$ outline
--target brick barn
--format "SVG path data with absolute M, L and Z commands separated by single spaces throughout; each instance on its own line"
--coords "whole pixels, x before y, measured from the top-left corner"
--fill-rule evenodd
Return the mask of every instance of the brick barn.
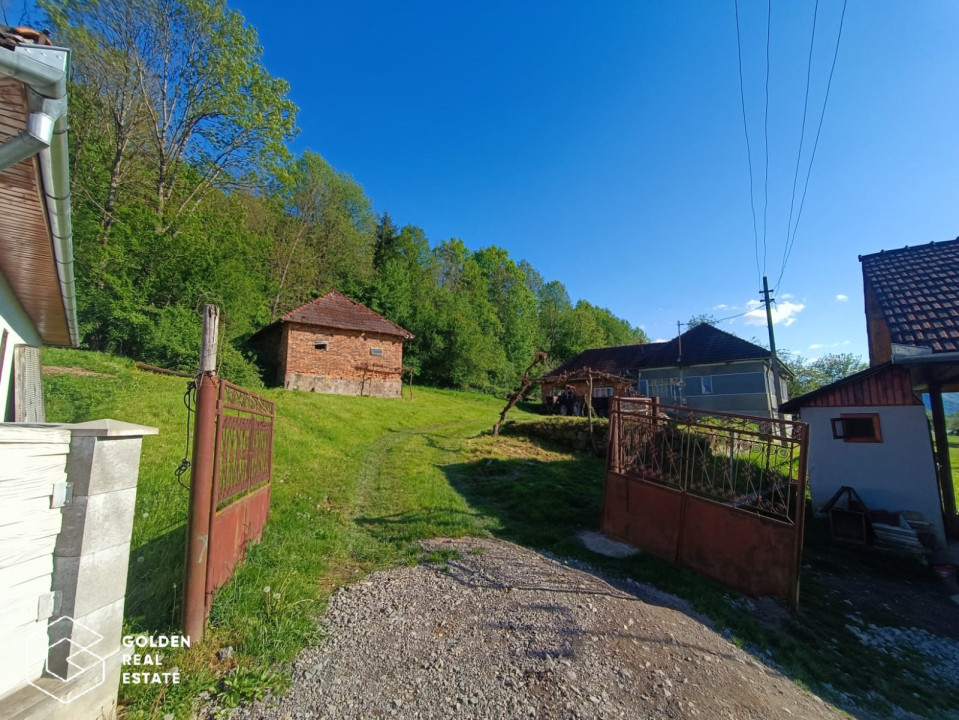
M 287 389 L 346 395 L 364 395 L 382 397 L 401 397 L 403 343 L 414 337 L 410 332 L 368 308 L 334 290 L 286 313 L 279 320 L 257 332 L 249 341 L 257 349 L 268 381 L 272 380 Z

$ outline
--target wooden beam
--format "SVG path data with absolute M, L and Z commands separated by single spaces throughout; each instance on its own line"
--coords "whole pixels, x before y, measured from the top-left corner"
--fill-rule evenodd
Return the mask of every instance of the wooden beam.
M 956 537 L 956 509 L 945 417 L 942 399 L 942 385 L 936 381 L 929 385 L 929 391 L 932 408 L 932 416 L 936 450 L 936 457 L 938 468 L 938 479 L 943 513 L 944 527 L 947 535 Z

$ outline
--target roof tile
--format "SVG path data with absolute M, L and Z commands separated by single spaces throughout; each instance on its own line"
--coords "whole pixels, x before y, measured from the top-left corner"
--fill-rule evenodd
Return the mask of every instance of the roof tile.
M 281 321 L 292 322 L 328 327 L 379 333 L 387 335 L 399 336 L 406 339 L 413 338 L 413 334 L 363 305 L 352 300 L 336 291 L 332 291 L 324 295 L 294 309 L 282 316 Z
M 936 352 L 959 351 L 959 238 L 953 240 L 914 247 L 909 247 L 860 256 L 865 284 L 872 290 L 879 304 L 893 343 L 931 347 Z

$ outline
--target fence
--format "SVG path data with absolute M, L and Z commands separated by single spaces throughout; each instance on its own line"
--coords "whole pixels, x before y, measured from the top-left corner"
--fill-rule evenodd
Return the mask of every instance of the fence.
M 752 595 L 777 595 L 795 608 L 797 604 L 803 526 L 808 430 L 805 424 L 659 404 L 654 398 L 614 398 L 612 402 L 602 523 L 605 533 Z
M 249 542 L 259 540 L 269 512 L 271 488 L 273 425 L 275 412 L 273 403 L 238 386 L 209 374 L 203 374 L 197 384 L 196 424 L 188 535 L 187 564 L 184 588 L 184 631 L 196 641 L 201 638 L 215 590 L 229 580 L 237 564 L 244 556 Z

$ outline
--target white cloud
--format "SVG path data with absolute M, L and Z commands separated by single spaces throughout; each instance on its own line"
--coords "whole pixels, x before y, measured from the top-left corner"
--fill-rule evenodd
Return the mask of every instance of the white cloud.
M 793 294 L 787 293 L 785 293 L 779 296 L 780 300 L 787 300 L 791 299 L 795 297 Z
M 787 327 L 795 322 L 799 313 L 805 308 L 805 304 L 792 302 L 788 301 L 775 303 L 771 310 L 773 325 L 781 324 Z M 744 317 L 744 322 L 748 325 L 767 325 L 765 308 L 759 300 L 750 300 L 747 304 L 748 311 Z
M 827 344 L 825 343 L 814 343 L 808 346 L 809 350 L 830 349 L 834 349 L 852 344 L 850 340 L 846 340 Z
M 669 342 L 670 338 L 658 338 L 650 342 L 656 343 L 660 343 Z
M 848 302 L 849 298 L 847 295 L 843 294 L 837 294 L 835 299 L 840 302 Z
M 712 310 L 716 311 L 728 309 L 729 307 L 728 305 L 724 303 L 720 303 L 720 304 L 713 306 Z

